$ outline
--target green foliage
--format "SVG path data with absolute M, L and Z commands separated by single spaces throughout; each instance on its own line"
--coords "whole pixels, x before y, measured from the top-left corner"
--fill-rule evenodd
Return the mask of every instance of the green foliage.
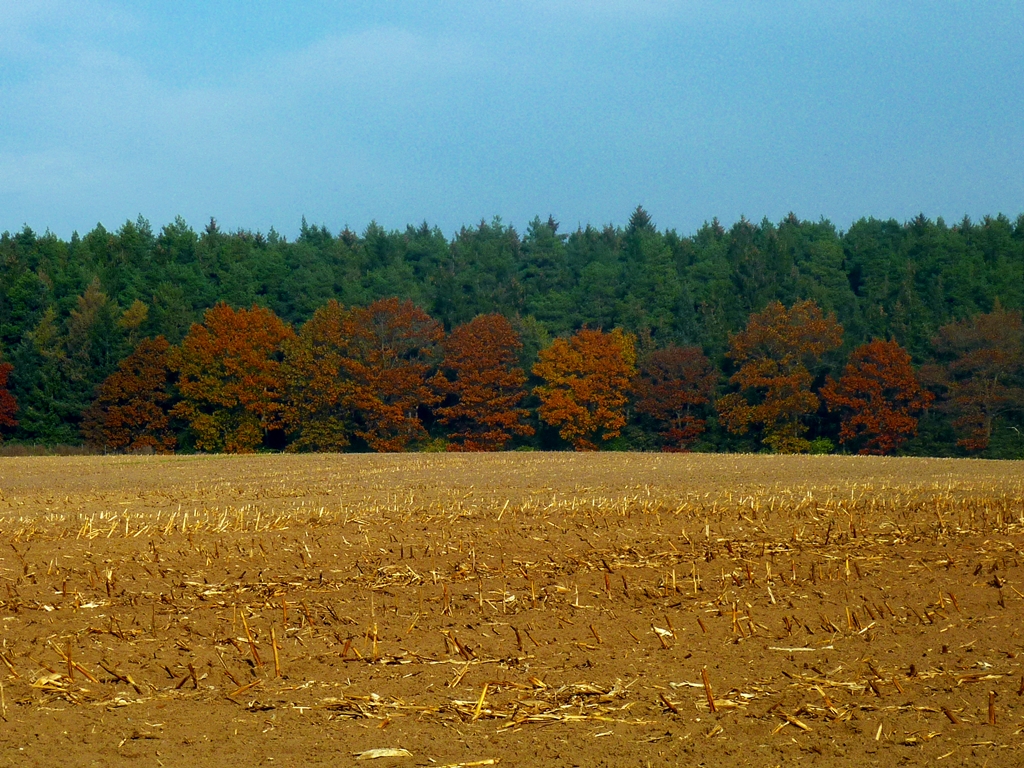
M 831 439 L 820 437 L 810 441 L 808 453 L 812 455 L 825 455 L 833 453 L 835 450 L 835 444 Z
M 949 224 L 920 216 L 906 223 L 866 217 L 841 233 L 828 221 L 802 221 L 792 214 L 779 222 L 740 220 L 727 229 L 714 219 L 689 236 L 659 229 L 648 212 L 637 206 L 625 226 L 562 228 L 553 217 L 533 219 L 521 233 L 498 218 L 461 229 L 450 238 L 426 223 L 391 231 L 373 222 L 360 233 L 304 222 L 294 243 L 275 232 L 224 231 L 213 221 L 197 231 L 180 217 L 156 230 L 142 217 L 109 230 L 101 225 L 67 240 L 28 228 L 0 234 L 0 346 L 12 368 L 7 386 L 19 404 L 18 427 L 7 429 L 12 440 L 52 444 L 78 441 L 80 415 L 104 380 L 140 338 L 162 335 L 176 345 L 218 300 L 241 307 L 262 306 L 297 328 L 331 299 L 356 308 L 393 295 L 421 306 L 449 331 L 479 314 L 498 312 L 508 317 L 524 342 L 518 362 L 529 372 L 543 347 L 582 328 L 623 329 L 654 349 L 697 344 L 726 377 L 734 373 L 724 356 L 730 337 L 770 303 L 812 300 L 846 328 L 843 347 L 823 358 L 824 373 L 838 374 L 851 350 L 873 338 L 896 340 L 910 352 L 916 367 L 935 360 L 931 341 L 943 326 L 1001 307 L 1012 312 L 1024 308 L 1024 215 L 1014 219 L 1001 215 Z M 948 415 L 932 413 L 902 452 L 958 455 Z M 1024 429 L 1021 413 L 1005 414 L 984 456 L 1017 457 L 1021 450 L 1015 429 Z M 712 419 L 696 450 L 756 450 L 750 436 L 728 434 Z M 630 446 L 644 450 L 651 441 L 644 423 L 633 413 L 624 433 Z M 810 434 L 836 440 L 839 426 L 819 413 Z M 531 446 L 562 447 L 557 437 L 541 429 Z

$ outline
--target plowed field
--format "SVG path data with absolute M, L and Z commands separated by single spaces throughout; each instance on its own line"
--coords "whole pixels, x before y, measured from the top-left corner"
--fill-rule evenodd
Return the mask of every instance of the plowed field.
M 1019 463 L 868 458 L 528 453 L 491 455 L 0 458 L 0 765 L 367 765 L 374 766 L 535 765 L 953 765 L 1024 765 L 1024 467 Z

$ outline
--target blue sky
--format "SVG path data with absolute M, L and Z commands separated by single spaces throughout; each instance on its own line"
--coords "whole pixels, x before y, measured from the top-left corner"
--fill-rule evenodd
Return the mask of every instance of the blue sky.
M 110 229 L 141 214 L 158 228 L 180 214 L 197 229 L 215 215 L 223 228 L 270 229 L 294 236 L 304 214 L 311 223 L 362 230 L 371 219 L 391 229 L 426 220 L 447 233 L 496 215 L 522 228 L 535 216 L 553 215 L 566 227 L 625 223 L 636 204 L 644 204 L 658 225 L 688 234 L 715 215 L 728 224 L 739 218 L 827 217 L 843 230 L 861 216 L 907 218 L 1024 213 L 1024 2 L 684 0 L 466 0 L 282 3 L 242 1 L 0 0 L 0 232 L 28 225 L 66 237 L 101 222 Z

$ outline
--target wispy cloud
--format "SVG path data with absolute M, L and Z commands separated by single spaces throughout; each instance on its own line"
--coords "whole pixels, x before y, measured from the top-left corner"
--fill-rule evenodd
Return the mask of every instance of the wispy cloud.
M 446 0 L 426 11 L 414 0 L 354 1 L 335 11 L 317 3 L 302 7 L 287 34 L 276 35 L 282 19 L 259 5 L 246 16 L 244 2 L 131 5 L 127 0 L 0 0 L 0 229 L 22 222 L 68 230 L 145 214 L 160 223 L 179 213 L 196 222 L 215 214 L 226 225 L 290 228 L 303 212 L 332 224 L 428 218 L 453 225 L 495 212 L 526 219 L 539 211 L 604 221 L 643 198 L 702 216 L 770 212 L 772 200 L 799 200 L 843 167 L 849 177 L 871 165 L 875 177 L 907 179 L 891 196 L 927 198 L 932 190 L 990 186 L 992 197 L 1019 197 L 1020 182 L 995 184 L 988 170 L 963 183 L 938 184 L 918 171 L 947 155 L 984 170 L 966 137 L 990 134 L 1002 148 L 1023 146 L 1011 92 L 1022 68 L 1011 24 L 994 25 L 996 17 L 1024 21 L 1024 5 L 1000 0 L 977 21 L 935 11 L 909 24 L 907 5 L 871 0 L 796 0 L 784 4 L 731 0 Z M 832 184 L 832 211 L 867 211 L 866 193 Z M 1021 179 L 1019 153 L 1007 160 L 1008 176 Z M 952 92 L 972 109 L 948 109 Z
M 332 35 L 318 40 L 300 52 L 278 56 L 271 67 L 271 74 L 282 80 L 345 83 L 367 86 L 428 78 L 446 74 L 470 61 L 475 52 L 465 42 L 448 37 L 429 36 L 394 27 L 380 27 L 345 35 Z
M 0 60 L 29 61 L 34 67 L 45 68 L 110 36 L 124 35 L 139 30 L 142 21 L 131 9 L 103 0 L 0 0 L 0 29 L 4 29 L 0 41 Z
M 19 153 L 0 152 L 0 179 L 4 179 L 4 193 L 32 198 L 49 199 L 53 196 L 76 195 L 83 188 L 97 189 L 109 181 L 109 173 L 103 166 L 92 163 L 87 155 L 63 149 L 52 149 L 40 151 Z
M 387 148 L 387 131 L 401 129 L 449 78 L 474 70 L 485 53 L 457 39 L 391 27 L 375 27 L 346 34 L 330 33 L 296 50 L 279 50 L 253 60 L 246 69 L 221 70 L 204 85 L 168 83 L 127 50 L 100 39 L 74 46 L 17 82 L 0 86 L 8 117 L 0 116 L 0 133 L 4 146 L 0 164 L 0 211 L 22 207 L 24 202 L 64 198 L 69 208 L 93 208 L 88 225 L 97 217 L 134 215 L 136 208 L 155 207 L 154 216 L 223 214 L 234 207 L 230 201 L 254 197 L 253 190 L 264 189 L 275 199 L 292 198 L 297 219 L 311 188 L 326 189 L 335 200 L 357 178 L 365 196 L 373 196 L 371 180 L 391 177 L 402 163 Z M 33 26 L 48 11 L 43 1 L 17 19 L 27 40 L 40 34 Z

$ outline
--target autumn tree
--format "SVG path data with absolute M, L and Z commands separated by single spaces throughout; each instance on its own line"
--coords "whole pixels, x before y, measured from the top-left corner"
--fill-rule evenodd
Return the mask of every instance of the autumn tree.
M 123 313 L 102 289 L 99 279 L 94 277 L 83 293 L 77 297 L 76 304 L 70 311 L 67 320 L 67 336 L 65 340 L 68 362 L 67 368 L 72 384 L 80 390 L 84 401 L 83 406 L 89 402 L 96 385 L 115 369 L 120 358 L 127 350 L 124 345 L 122 329 L 118 322 Z
M 17 426 L 17 422 L 14 417 L 18 407 L 17 402 L 13 395 L 8 391 L 7 386 L 8 378 L 14 367 L 9 363 L 4 362 L 0 356 L 0 427 L 13 427 Z M 2 443 L 2 435 L 0 435 L 0 443 Z
M 87 443 L 95 447 L 118 451 L 135 451 L 148 449 L 160 453 L 173 453 L 177 443 L 175 435 L 170 426 L 170 411 L 172 398 L 171 373 L 168 360 L 170 344 L 163 336 L 152 339 L 143 339 L 129 356 L 120 362 L 117 369 L 98 386 L 96 399 L 83 416 L 82 433 Z
M 625 411 L 632 380 L 636 372 L 635 343 L 633 337 L 618 329 L 608 332 L 583 328 L 569 339 L 559 338 L 540 352 L 532 372 L 545 382 L 533 390 L 541 402 L 538 413 L 544 422 L 559 429 L 559 435 L 577 450 L 596 450 L 595 439 L 607 440 L 619 435 L 626 422 Z
M 73 443 L 79 440 L 82 414 L 94 400 L 97 386 L 116 369 L 119 361 L 128 351 L 123 342 L 123 333 L 116 323 L 121 310 L 107 297 L 98 280 L 93 279 L 82 294 L 67 303 L 68 315 L 63 319 L 57 305 L 52 304 L 43 311 L 33 329 L 26 333 L 16 361 L 20 411 L 18 432 L 40 442 L 51 444 Z
M 292 329 L 271 311 L 257 306 L 236 310 L 220 302 L 205 313 L 203 324 L 194 324 L 171 358 L 171 367 L 179 376 L 178 387 L 182 400 L 171 411 L 186 420 L 195 436 L 195 448 L 207 451 L 251 452 L 261 445 L 268 432 L 282 427 L 284 384 L 281 368 L 284 342 L 294 337 Z
M 811 369 L 823 354 L 840 347 L 843 329 L 833 315 L 825 316 L 815 302 L 807 300 L 794 304 L 789 310 L 778 300 L 750 317 L 744 331 L 730 335 L 729 357 L 738 368 L 728 381 L 739 390 L 719 399 L 717 406 L 721 421 L 731 433 L 744 434 L 753 427 L 761 427 L 763 443 L 779 453 L 807 452 L 811 443 L 801 436 L 808 430 L 803 420 L 819 408 L 819 398 L 810 390 L 814 379 Z
M 974 316 L 942 327 L 932 341 L 933 348 L 944 366 L 929 366 L 922 373 L 944 394 L 937 407 L 954 416 L 953 426 L 961 434 L 957 444 L 973 452 L 988 448 L 996 419 L 1012 411 L 1024 409 L 1024 324 L 1021 311 L 1007 311 L 997 306 L 993 312 Z
M 641 362 L 638 376 L 634 384 L 634 395 L 637 412 L 650 416 L 659 425 L 665 451 L 685 451 L 705 430 L 706 422 L 700 415 L 700 410 L 709 403 L 719 377 L 718 373 L 699 347 L 679 347 L 675 345 L 649 353 Z
M 347 346 L 342 365 L 352 387 L 350 400 L 356 421 L 355 433 L 374 451 L 385 452 L 402 451 L 413 441 L 427 437 L 419 416 L 419 407 L 436 405 L 440 398 L 427 381 L 435 350 L 444 335 L 440 324 L 410 301 L 390 298 L 377 301 L 367 307 L 353 310 L 343 326 Z
M 127 334 L 128 343 L 134 347 L 142 326 L 146 323 L 149 315 L 149 306 L 137 298 L 121 315 L 117 322 L 118 327 L 124 330 Z
M 349 446 L 355 427 L 353 409 L 354 384 L 349 372 L 348 364 L 350 353 L 351 313 L 334 300 L 319 308 L 301 328 L 296 337 L 285 343 L 284 375 L 288 385 L 283 417 L 286 430 L 295 436 L 288 450 L 340 451 Z
M 517 353 L 522 347 L 521 340 L 507 319 L 498 313 L 479 316 L 454 330 L 443 343 L 443 359 L 440 372 L 432 381 L 440 393 L 449 397 L 454 402 L 436 410 L 440 423 L 451 428 L 449 451 L 499 451 L 516 435 L 532 435 L 534 429 L 524 422 L 529 412 L 518 406 L 526 393 L 522 388 L 527 378 L 517 362 Z
M 916 434 L 919 414 L 928 407 L 934 396 L 923 389 L 912 366 L 910 354 L 895 341 L 884 341 L 876 339 L 855 349 L 838 382 L 830 377 L 820 393 L 830 411 L 843 413 L 839 438 L 841 443 L 860 443 L 859 453 L 883 455 L 893 452 L 909 438 Z

